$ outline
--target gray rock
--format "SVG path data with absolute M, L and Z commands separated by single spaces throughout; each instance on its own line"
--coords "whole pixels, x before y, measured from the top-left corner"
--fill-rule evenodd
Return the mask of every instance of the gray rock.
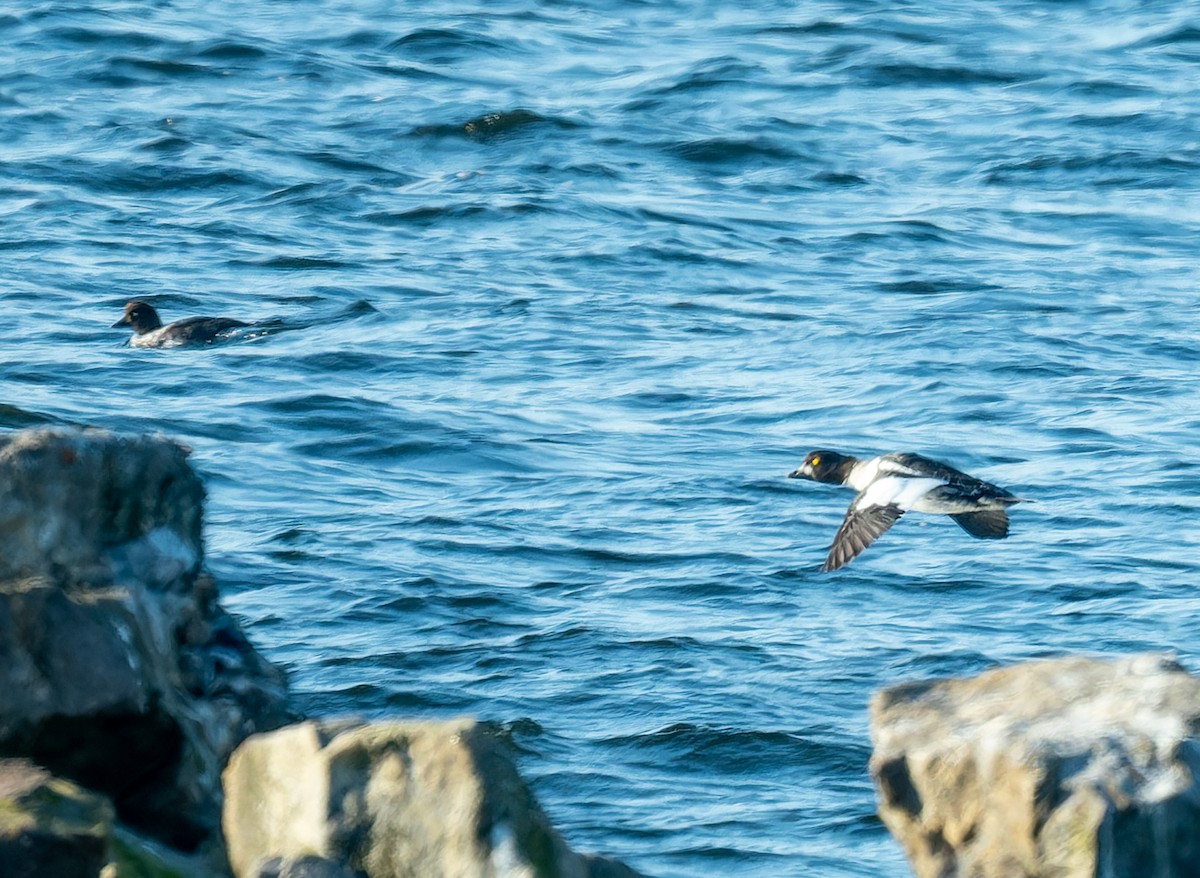
M 226 797 L 224 824 L 230 862 L 238 878 L 256 878 L 273 859 L 294 860 L 307 855 L 338 863 L 374 878 L 637 878 L 636 873 L 615 861 L 582 857 L 568 848 L 536 803 L 494 730 L 469 719 L 448 722 L 304 723 L 248 739 L 233 755 L 224 776 Z
M 40 430 L 0 437 L 0 754 L 31 757 L 52 771 L 109 795 L 123 821 L 185 851 L 218 837 L 221 802 L 220 771 L 231 752 L 247 735 L 288 722 L 285 679 L 250 647 L 234 621 L 218 606 L 214 584 L 201 570 L 202 487 L 181 446 L 160 437 L 123 438 L 98 430 Z
M 274 858 L 262 864 L 255 878 L 360 878 L 361 874 L 340 863 L 311 855 L 293 859 Z
M 1138 656 L 1112 661 L 1076 657 L 1026 663 L 967 678 L 898 685 L 877 694 L 872 704 L 874 751 L 871 761 L 883 821 L 904 846 L 919 878 L 1098 878 L 1181 878 L 1200 875 L 1200 682 L 1171 660 L 1156 656 Z
M 186 461 L 187 449 L 159 436 L 122 437 L 99 430 L 56 430 L 42 429 L 0 436 L 0 546 L 0 580 L 40 577 L 57 580 L 67 576 L 76 584 L 112 585 L 124 571 L 140 579 L 140 572 L 121 569 L 124 559 L 113 556 L 113 548 L 126 546 L 125 552 L 137 556 L 139 541 L 147 544 L 148 551 L 163 551 L 193 575 L 202 561 L 201 527 L 203 486 Z M 186 575 L 155 586 L 186 585 Z
M 104 797 L 87 791 L 24 760 L 0 759 L 0 874 L 6 878 L 96 878 L 107 859 L 108 838 L 113 826 L 113 807 Z

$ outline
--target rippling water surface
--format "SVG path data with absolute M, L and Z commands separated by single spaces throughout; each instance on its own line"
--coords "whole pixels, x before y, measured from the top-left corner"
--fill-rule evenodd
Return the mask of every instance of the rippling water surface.
M 35 3 L 0 11 L 0 427 L 86 422 L 123 431 L 162 431 L 189 443 L 209 485 L 209 562 L 254 640 L 286 667 L 311 711 L 437 717 L 469 713 L 504 724 L 544 805 L 575 847 L 619 857 L 650 876 L 898 876 L 904 857 L 873 814 L 866 701 L 879 685 L 1066 651 L 1178 650 L 1195 667 L 1200 488 L 1195 265 L 1200 234 L 1200 20 L 1192 3 L 759 3 L 603 1 L 397 4 L 340 0 L 249 3 Z M 783 477 L 811 447 L 924 451 L 1039 501 L 1017 509 L 1007 542 L 973 542 L 947 520 L 910 516 L 844 572 L 817 572 L 850 495 Z M 110 325 L 132 297 L 151 299 L 169 319 L 202 312 L 273 322 L 210 350 L 135 350 Z

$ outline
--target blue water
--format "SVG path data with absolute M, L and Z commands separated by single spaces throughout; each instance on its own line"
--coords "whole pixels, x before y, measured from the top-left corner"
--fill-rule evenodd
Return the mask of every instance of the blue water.
M 434 717 L 473 714 L 505 726 L 540 800 L 575 848 L 619 857 L 650 876 L 901 876 L 908 867 L 874 814 L 866 701 L 880 685 L 1068 651 L 1178 650 L 1188 663 L 1200 633 L 1196 265 L 1200 238 L 1200 16 L 1190 2 L 760 3 L 603 1 L 398 4 L 336 0 L 251 4 L 42 2 L 0 11 L 0 427 L 74 423 L 170 434 L 189 444 L 209 486 L 208 563 L 255 643 L 289 669 L 300 703 L 311 712 Z M 842 490 L 783 478 L 815 447 L 861 452 L 921 450 L 1039 501 L 1017 508 L 1007 542 L 972 541 L 948 521 L 910 516 L 842 573 L 817 572 L 850 497 Z M 134 350 L 111 325 L 132 297 L 151 298 L 168 319 L 199 313 L 278 321 L 209 350 Z

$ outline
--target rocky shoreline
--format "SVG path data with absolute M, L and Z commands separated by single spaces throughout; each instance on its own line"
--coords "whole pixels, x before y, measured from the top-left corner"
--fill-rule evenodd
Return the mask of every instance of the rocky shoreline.
M 260 655 L 220 604 L 217 584 L 204 572 L 203 487 L 180 445 L 163 437 L 127 437 L 86 429 L 28 431 L 0 437 L 0 877 L 21 878 L 638 878 L 621 862 L 575 853 L 542 812 L 496 729 L 473 720 L 372 722 L 300 716 L 289 700 L 285 675 Z M 1068 657 L 997 669 L 970 679 L 908 683 L 879 692 L 872 702 L 873 773 L 884 823 L 905 848 L 918 878 L 1138 878 L 1200 875 L 1200 681 L 1167 658 L 1138 656 L 1108 660 Z
M 0 874 L 8 878 L 199 878 L 469 876 L 488 878 L 636 878 L 636 873 L 617 862 L 573 853 L 542 813 L 495 729 L 468 719 L 429 724 L 306 720 L 290 705 L 285 675 L 257 652 L 219 601 L 218 587 L 203 569 L 203 487 L 182 446 L 164 437 L 128 437 L 87 429 L 29 431 L 0 437 Z

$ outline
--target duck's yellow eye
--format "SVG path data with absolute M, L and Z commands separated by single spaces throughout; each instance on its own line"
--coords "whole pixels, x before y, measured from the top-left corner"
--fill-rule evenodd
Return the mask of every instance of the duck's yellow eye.
M 820 456 L 813 456 L 809 462 L 811 466 L 818 466 L 820 463 Z

